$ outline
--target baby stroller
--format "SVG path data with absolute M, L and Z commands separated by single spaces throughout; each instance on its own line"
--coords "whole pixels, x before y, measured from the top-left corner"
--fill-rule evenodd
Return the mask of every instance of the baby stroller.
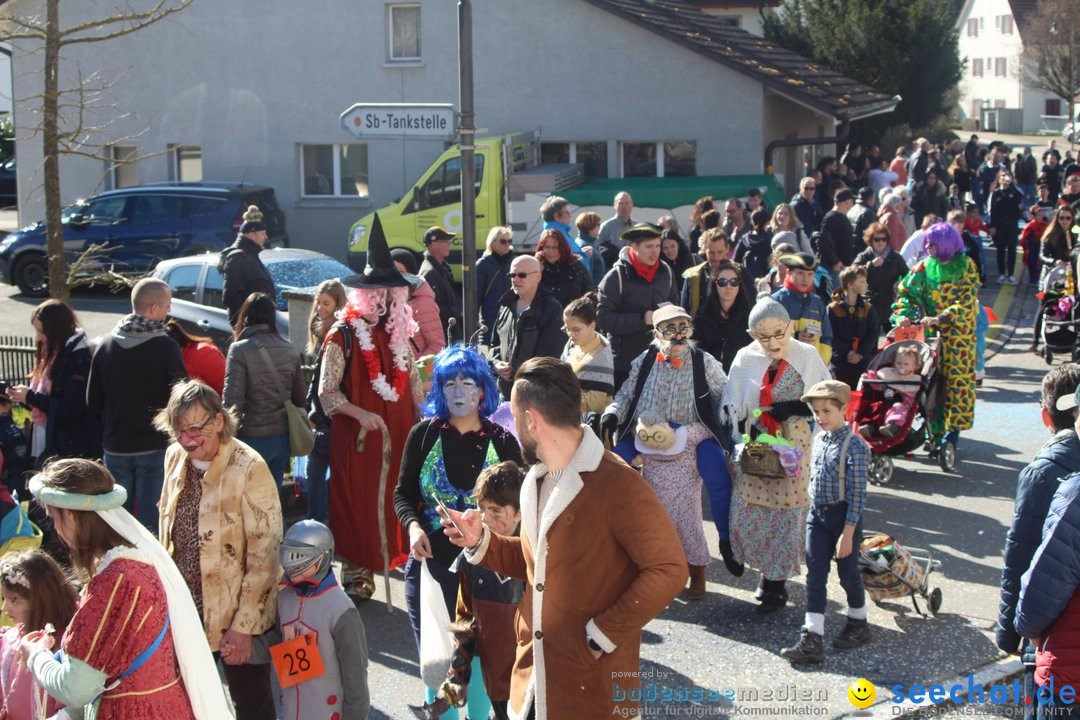
M 932 572 L 940 566 L 940 561 L 934 559 L 929 551 L 911 547 L 904 547 L 893 538 L 883 533 L 870 532 L 864 537 L 859 550 L 859 565 L 864 587 L 871 599 L 879 606 L 883 599 L 910 596 L 916 612 L 926 618 L 926 614 L 919 608 L 918 597 L 923 597 L 931 614 L 938 615 L 942 601 L 941 587 L 930 588 L 929 579 Z
M 1039 340 L 1043 347 L 1042 354 L 1047 363 L 1051 363 L 1055 353 L 1068 354 L 1074 362 L 1080 359 L 1080 355 L 1077 351 L 1078 327 L 1080 327 L 1080 310 L 1077 296 L 1068 294 L 1068 274 L 1071 267 L 1064 265 L 1051 269 L 1045 279 L 1039 309 L 1040 316 L 1036 326 L 1041 328 Z
M 905 346 L 915 347 L 922 358 L 919 381 L 913 410 L 893 437 L 876 436 L 866 439 L 872 453 L 868 480 L 874 484 L 885 484 L 891 479 L 893 472 L 893 457 L 910 453 L 921 446 L 925 435 L 925 423 L 929 413 L 941 400 L 942 384 L 938 367 L 939 339 L 925 339 L 921 328 L 899 328 L 890 333 L 890 341 L 870 361 L 868 369 L 876 371 L 893 364 L 898 349 Z M 889 385 L 902 383 L 871 378 L 864 373 L 852 395 L 847 418 L 854 433 L 867 418 L 871 405 L 877 401 L 891 402 Z M 956 445 L 959 434 L 953 431 L 946 435 L 936 453 L 939 465 L 946 472 L 953 470 L 957 461 Z

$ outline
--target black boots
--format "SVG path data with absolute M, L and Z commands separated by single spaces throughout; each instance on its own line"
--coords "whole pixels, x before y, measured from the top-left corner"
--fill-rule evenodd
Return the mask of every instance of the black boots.
M 795 646 L 781 649 L 780 655 L 792 663 L 819 663 L 823 662 L 825 655 L 824 651 L 823 636 L 813 632 L 804 626 L 801 630 L 800 640 Z
M 756 611 L 763 614 L 771 613 L 779 610 L 785 607 L 788 599 L 788 596 L 784 580 L 774 581 L 762 578 L 762 594 L 760 604 L 757 606 Z
M 719 542 L 719 550 L 725 566 L 728 571 L 735 577 L 739 577 L 743 575 L 745 568 L 744 564 L 740 563 L 735 560 L 733 550 L 729 540 L 720 539 Z
M 867 619 L 857 620 L 849 617 L 845 626 L 840 633 L 832 642 L 833 647 L 840 649 L 849 649 L 857 647 L 869 641 L 871 637 L 871 635 Z

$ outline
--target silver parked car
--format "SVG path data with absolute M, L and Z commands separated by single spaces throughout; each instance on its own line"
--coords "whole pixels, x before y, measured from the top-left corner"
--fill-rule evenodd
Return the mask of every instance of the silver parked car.
M 208 336 L 223 349 L 231 342 L 232 330 L 223 301 L 223 279 L 217 267 L 219 253 L 204 254 L 161 261 L 154 269 L 153 276 L 163 280 L 169 284 L 173 296 L 171 316 L 194 335 Z M 328 279 L 340 279 L 354 273 L 346 265 L 328 256 L 313 251 L 289 248 L 265 249 L 259 254 L 275 284 L 277 293 L 278 329 L 282 337 L 288 337 L 287 301 L 281 296 L 283 291 L 312 292 L 319 283 Z M 292 340 L 300 348 L 306 343 L 306 338 Z

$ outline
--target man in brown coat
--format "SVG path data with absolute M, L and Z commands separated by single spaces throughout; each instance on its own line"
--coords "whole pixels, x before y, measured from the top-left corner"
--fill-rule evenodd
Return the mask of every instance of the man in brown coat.
M 609 717 L 638 703 L 613 699 L 616 682 L 622 691 L 639 687 L 641 629 L 684 588 L 688 571 L 682 546 L 666 511 L 641 476 L 604 447 L 599 439 L 580 425 L 580 387 L 570 366 L 551 357 L 528 359 L 517 372 L 511 395 L 511 406 L 526 462 L 535 462 L 521 489 L 522 536 L 504 537 L 487 530 L 477 511 L 451 512 L 447 534 L 455 544 L 465 548 L 468 561 L 527 582 L 528 587 L 518 609 L 518 650 L 511 681 L 510 714 L 514 719 L 556 720 Z

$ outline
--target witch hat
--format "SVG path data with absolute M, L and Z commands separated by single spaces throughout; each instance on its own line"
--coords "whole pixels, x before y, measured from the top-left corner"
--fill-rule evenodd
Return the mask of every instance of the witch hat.
M 374 217 L 369 235 L 365 271 L 361 274 L 351 275 L 341 280 L 344 285 L 351 288 L 370 289 L 381 289 L 397 287 L 407 287 L 410 283 L 396 268 L 393 262 L 377 212 Z

